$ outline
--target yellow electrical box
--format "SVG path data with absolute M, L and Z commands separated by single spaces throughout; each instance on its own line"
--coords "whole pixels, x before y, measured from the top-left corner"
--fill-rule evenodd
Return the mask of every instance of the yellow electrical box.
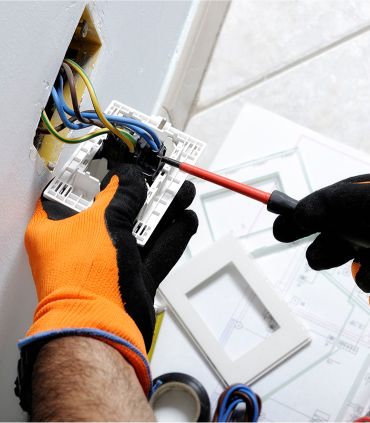
M 97 59 L 102 44 L 91 15 L 87 7 L 86 7 L 80 19 L 66 53 L 65 58 L 69 58 L 73 60 L 83 67 L 87 74 L 90 74 Z M 40 156 L 48 169 L 52 171 L 55 167 L 59 158 L 63 143 L 55 138 L 51 135 L 42 135 L 37 130 L 33 143 Z M 45 107 L 45 110 L 53 126 L 58 126 L 61 122 L 58 114 L 55 109 L 51 95 Z M 81 78 L 75 74 L 77 96 L 80 104 L 85 86 Z M 72 107 L 69 88 L 67 83 L 64 88 L 64 97 L 69 107 Z M 68 135 L 70 129 L 66 128 L 59 133 L 64 136 Z M 41 119 L 38 126 L 43 127 Z

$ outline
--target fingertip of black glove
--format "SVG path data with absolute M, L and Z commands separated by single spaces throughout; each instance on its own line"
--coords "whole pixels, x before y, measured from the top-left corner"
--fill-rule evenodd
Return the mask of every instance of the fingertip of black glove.
M 176 202 L 176 207 L 179 209 L 185 209 L 190 206 L 195 197 L 196 193 L 196 190 L 195 185 L 191 182 L 186 180 L 181 187 L 174 199 L 175 204 Z
M 162 244 L 163 248 L 166 244 L 168 250 L 168 245 L 172 245 L 172 251 L 167 251 L 173 256 L 177 255 L 179 258 L 186 247 L 192 236 L 196 233 L 198 228 L 199 222 L 197 215 L 193 210 L 185 210 L 180 214 L 178 215 L 173 223 L 167 228 L 163 232 L 158 238 L 157 245 Z
M 369 268 L 363 268 L 363 266 L 361 266 L 361 267 L 357 274 L 355 278 L 355 282 L 360 289 L 364 292 L 366 293 L 370 293 L 370 272 Z
M 309 235 L 313 232 L 305 229 L 298 224 L 296 222 L 294 218 L 280 215 L 275 219 L 273 226 L 273 234 L 276 239 L 281 242 L 287 243 L 292 242 Z
M 295 228 L 292 224 L 291 219 L 290 220 L 285 217 L 286 216 L 279 215 L 275 220 L 273 224 L 273 234 L 275 238 L 276 239 L 281 242 L 289 242 L 293 241 L 296 237 L 295 236 Z
M 276 239 L 281 242 L 292 242 L 321 231 L 326 225 L 327 214 L 323 194 L 318 191 L 309 195 L 300 201 L 291 215 L 279 215 L 275 220 L 273 227 L 273 234 Z
M 369 251 L 365 249 L 360 255 L 356 257 L 353 263 L 359 265 L 358 270 L 356 274 L 352 274 L 357 285 L 360 289 L 366 293 L 370 293 L 370 258 Z
M 185 181 L 172 201 L 164 215 L 155 229 L 153 233 L 150 237 L 147 244 L 140 250 L 144 258 L 148 252 L 156 242 L 156 241 L 167 228 L 176 220 L 178 216 L 182 215 L 185 209 L 190 206 L 196 194 L 196 189 L 193 183 L 189 181 Z
M 330 257 L 329 260 L 326 253 L 325 258 L 324 260 L 320 253 L 320 249 L 319 249 L 312 244 L 307 248 L 306 252 L 306 256 L 307 262 L 311 269 L 318 271 L 326 269 L 331 267 L 333 266 L 328 265 L 328 261 L 330 261 Z
M 185 210 L 182 217 L 184 222 L 184 227 L 185 225 L 187 229 L 187 233 L 191 236 L 193 236 L 197 231 L 199 224 L 199 220 L 197 214 L 192 210 Z
M 144 258 L 144 262 L 156 285 L 152 289 L 156 290 L 159 284 L 167 275 L 180 258 L 193 235 L 197 232 L 199 222 L 196 213 L 192 210 L 184 210 L 175 220 L 172 224 L 165 229 L 158 237 L 152 245 L 149 251 Z
M 307 249 L 306 256 L 309 266 L 314 270 L 321 270 L 328 269 L 342 265 L 350 260 L 354 257 L 354 251 L 352 246 L 344 240 L 342 240 L 333 236 L 325 234 L 319 234 L 317 237 Z

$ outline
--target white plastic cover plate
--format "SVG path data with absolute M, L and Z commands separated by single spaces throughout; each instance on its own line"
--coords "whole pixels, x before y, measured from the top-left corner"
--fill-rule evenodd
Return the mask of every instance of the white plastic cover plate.
M 252 383 L 307 344 L 310 340 L 308 333 L 295 318 L 287 304 L 279 298 L 270 284 L 236 239 L 229 235 L 216 243 L 173 272 L 161 285 L 160 292 L 185 329 L 205 355 L 224 384 L 243 383 Z M 208 296 L 208 303 L 203 300 L 197 302 L 196 297 L 205 284 L 216 284 L 222 275 L 228 274 L 228 279 L 238 284 L 240 293 L 235 306 L 231 306 L 228 296 L 232 285 L 220 287 L 215 291 L 217 297 Z M 220 314 L 230 314 L 229 323 L 217 334 L 214 325 Z M 228 348 L 225 339 L 225 329 L 231 325 L 235 331 L 233 348 Z M 246 341 L 251 343 L 248 351 L 244 352 L 241 345 L 234 344 L 242 338 L 239 329 L 246 329 Z M 263 323 L 267 327 L 257 343 L 253 338 L 253 331 L 257 326 L 262 327 Z M 255 316 L 259 310 L 265 310 L 259 320 Z M 248 326 L 251 318 L 255 318 L 250 330 L 242 325 Z M 209 317 L 199 309 L 200 304 L 204 309 Z M 229 333 L 228 338 L 234 335 Z

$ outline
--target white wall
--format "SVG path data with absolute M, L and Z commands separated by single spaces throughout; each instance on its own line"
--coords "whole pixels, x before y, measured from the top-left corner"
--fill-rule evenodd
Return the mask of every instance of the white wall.
M 16 374 L 16 364 L 18 359 L 17 340 L 23 336 L 31 321 L 36 301 L 32 279 L 23 245 L 23 235 L 36 201 L 46 181 L 35 172 L 35 165 L 29 158 L 29 147 L 32 142 L 41 111 L 50 93 L 50 89 L 85 4 L 81 2 L 65 2 L 28 1 L 24 2 L 0 2 L 0 98 L 1 134 L 0 170 L 1 185 L 0 194 L 0 357 L 0 420 L 18 420 L 23 418 L 13 391 L 13 384 Z M 113 97 L 149 113 L 155 104 L 191 5 L 191 1 L 150 1 L 104 2 L 90 3 L 96 26 L 100 29 L 103 46 L 92 77 L 98 96 L 104 109 Z

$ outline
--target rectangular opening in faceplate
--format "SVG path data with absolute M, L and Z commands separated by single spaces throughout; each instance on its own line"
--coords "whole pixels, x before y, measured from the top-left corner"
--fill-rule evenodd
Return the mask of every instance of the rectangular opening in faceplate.
M 87 7 L 86 7 L 83 12 L 67 50 L 64 58 L 72 59 L 84 68 L 85 72 L 89 75 L 98 56 L 102 44 L 91 15 Z M 42 160 L 50 171 L 54 170 L 59 158 L 63 144 L 61 141 L 57 140 L 54 136 L 42 133 L 37 129 L 33 142 L 33 146 Z M 46 113 L 54 127 L 57 127 L 61 122 L 53 101 L 51 95 L 46 104 L 45 109 Z M 85 87 L 81 78 L 75 74 L 76 90 L 79 103 L 81 103 L 82 97 Z M 72 107 L 68 84 L 64 85 L 64 97 L 69 107 Z M 67 137 L 70 130 L 67 128 L 60 131 L 61 136 Z M 41 118 L 37 127 L 44 128 Z
M 209 328 L 212 333 L 232 361 L 236 360 L 255 347 L 279 328 L 277 323 L 250 286 L 246 282 L 236 267 L 230 263 L 186 294 L 194 308 Z M 212 308 L 204 305 L 205 304 L 213 304 Z

